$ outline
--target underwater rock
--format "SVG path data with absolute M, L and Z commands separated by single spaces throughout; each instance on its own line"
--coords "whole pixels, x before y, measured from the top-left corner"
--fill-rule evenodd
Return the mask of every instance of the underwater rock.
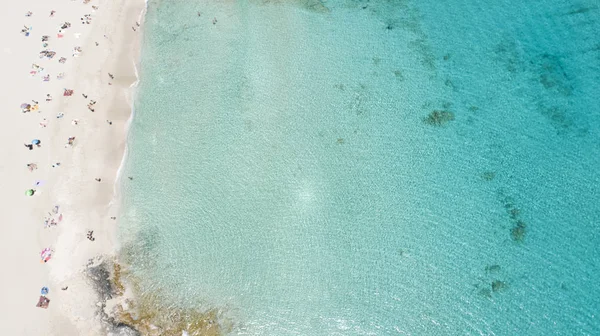
M 397 70 L 393 71 L 393 73 L 398 80 L 403 81 L 405 79 L 401 71 L 400 70 Z
M 486 181 L 492 181 L 495 177 L 496 173 L 492 171 L 487 171 L 482 174 L 482 178 Z
M 570 77 L 566 72 L 560 58 L 554 55 L 544 54 L 539 57 L 538 64 L 539 81 L 546 90 L 553 90 L 565 96 L 568 96 L 572 95 L 573 87 L 570 82 Z
M 429 125 L 438 127 L 446 125 L 449 122 L 454 120 L 455 118 L 453 113 L 449 111 L 445 110 L 433 110 L 427 117 L 423 119 L 424 122 Z
M 494 273 L 499 271 L 501 270 L 501 266 L 496 264 L 492 265 L 489 265 L 485 267 L 485 271 L 490 273 Z
M 526 231 L 526 224 L 521 220 L 517 220 L 515 225 L 511 230 L 511 236 L 513 240 L 519 242 L 523 242 L 525 237 Z
M 506 282 L 498 280 L 496 280 L 491 283 L 491 287 L 493 292 L 498 292 L 506 289 L 508 286 Z
M 516 208 L 511 208 L 508 212 L 511 219 L 514 220 L 518 220 L 518 218 L 520 214 L 520 209 Z
M 343 84 L 336 84 L 335 83 L 334 88 L 341 90 L 339 91 L 344 91 L 345 89 L 345 85 Z
M 523 59 L 523 52 L 514 40 L 505 39 L 496 46 L 494 52 L 495 52 L 497 61 L 503 65 L 507 72 L 511 73 L 515 73 L 524 71 L 526 67 L 526 63 Z
M 510 197 L 504 197 L 502 201 L 507 214 L 508 214 L 513 225 L 510 231 L 511 238 L 517 242 L 523 242 L 525 238 L 527 225 L 521 218 L 521 210 L 513 203 L 513 199 Z

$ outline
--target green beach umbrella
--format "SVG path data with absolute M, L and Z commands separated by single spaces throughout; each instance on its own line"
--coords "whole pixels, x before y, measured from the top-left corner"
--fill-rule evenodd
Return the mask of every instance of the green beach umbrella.
M 26 195 L 29 196 L 30 196 L 34 195 L 35 191 L 36 190 L 30 189 L 29 189 L 26 191 Z

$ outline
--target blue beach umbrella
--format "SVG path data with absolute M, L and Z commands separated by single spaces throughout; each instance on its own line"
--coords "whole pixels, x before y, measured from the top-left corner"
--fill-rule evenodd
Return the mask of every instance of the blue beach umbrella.
M 31 142 L 32 144 L 37 145 L 41 143 L 42 142 L 38 139 L 33 139 Z
M 41 295 L 47 295 L 49 291 L 50 290 L 46 287 L 42 287 L 41 291 Z

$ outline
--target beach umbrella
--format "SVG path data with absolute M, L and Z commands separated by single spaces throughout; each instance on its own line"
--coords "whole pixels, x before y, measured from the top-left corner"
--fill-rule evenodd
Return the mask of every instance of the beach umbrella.
M 43 262 L 46 262 L 51 259 L 52 252 L 50 248 L 46 248 L 42 250 L 40 255 Z
M 46 287 L 42 287 L 41 291 L 41 295 L 47 295 L 49 291 L 50 290 Z
M 31 105 L 27 103 L 22 103 L 24 104 L 21 104 L 20 108 L 23 109 L 27 109 L 31 107 Z
M 37 145 L 41 143 L 42 142 L 38 139 L 34 139 L 30 142 L 34 145 Z
M 26 195 L 29 196 L 33 196 L 35 192 L 35 190 L 33 189 L 29 189 L 26 191 Z

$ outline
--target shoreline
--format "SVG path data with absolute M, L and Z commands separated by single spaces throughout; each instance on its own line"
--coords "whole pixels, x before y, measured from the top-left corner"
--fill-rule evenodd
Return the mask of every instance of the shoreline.
M 88 205 L 87 211 L 96 213 L 87 224 L 97 239 L 83 251 L 76 248 L 78 257 L 72 260 L 80 265 L 82 271 L 69 281 L 85 283 L 88 299 L 74 298 L 76 302 L 72 302 L 71 306 L 76 307 L 87 301 L 89 319 L 71 314 L 70 319 L 80 334 L 84 331 L 89 335 L 93 329 L 97 335 L 126 334 L 134 334 L 135 330 L 116 323 L 105 311 L 106 301 L 112 298 L 114 293 L 106 292 L 106 288 L 110 288 L 109 278 L 112 272 L 107 272 L 104 266 L 111 263 L 117 256 L 119 248 L 117 237 L 121 177 L 120 173 L 127 156 L 127 139 L 130 125 L 132 121 L 136 88 L 139 80 L 136 68 L 140 61 L 141 33 L 146 4 L 145 0 L 133 2 L 103 3 L 108 8 L 98 17 L 99 24 L 93 28 L 87 41 L 90 46 L 93 41 L 108 36 L 110 51 L 98 62 L 92 59 L 81 62 L 80 67 L 90 68 L 90 75 L 82 78 L 91 87 L 87 91 L 95 91 L 107 108 L 98 122 L 102 123 L 104 118 L 112 123 L 104 133 L 83 137 L 96 145 L 86 149 L 95 152 L 95 158 L 87 161 L 92 171 L 94 166 L 103 166 L 102 172 L 106 177 L 101 177 L 103 186 L 88 191 L 90 198 L 102 198 L 92 206 Z M 82 191 L 77 182 L 72 183 L 70 195 Z M 52 329 L 57 334 L 63 334 L 63 327 L 59 325 Z M 114 74 L 114 80 L 108 78 L 105 72 Z M 87 263 L 81 263 L 83 258 L 88 258 Z M 129 29 L 139 23 L 135 30 Z M 85 61 L 97 63 L 89 65 Z

